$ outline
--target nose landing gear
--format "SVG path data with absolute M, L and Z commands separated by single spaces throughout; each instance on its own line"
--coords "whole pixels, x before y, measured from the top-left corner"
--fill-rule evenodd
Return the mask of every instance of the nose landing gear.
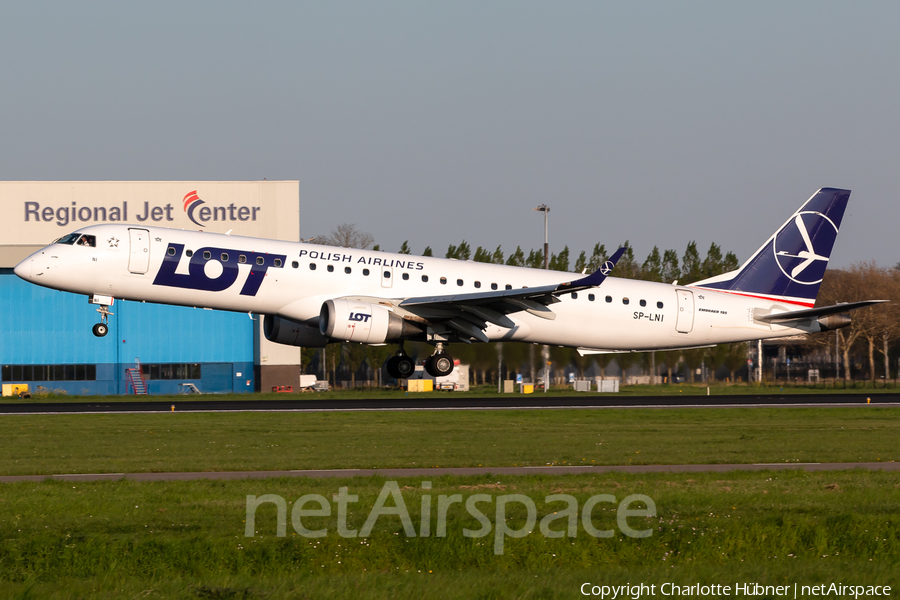
M 92 328 L 92 333 L 97 337 L 102 337 L 106 336 L 109 330 L 108 323 L 108 316 L 114 314 L 108 310 L 114 300 L 111 296 L 90 295 L 88 303 L 101 305 L 97 310 L 101 317 L 101 322 L 96 324 Z

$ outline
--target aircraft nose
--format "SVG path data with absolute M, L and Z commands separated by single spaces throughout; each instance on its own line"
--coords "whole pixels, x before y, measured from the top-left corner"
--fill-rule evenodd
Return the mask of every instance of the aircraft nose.
M 14 269 L 14 273 L 19 277 L 25 280 L 30 280 L 32 275 L 33 267 L 33 259 L 29 257 L 17 264 Z

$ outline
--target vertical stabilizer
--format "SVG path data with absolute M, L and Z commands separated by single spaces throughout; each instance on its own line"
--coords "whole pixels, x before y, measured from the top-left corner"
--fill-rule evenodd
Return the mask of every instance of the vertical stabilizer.
M 832 251 L 850 194 L 849 190 L 830 188 L 821 188 L 779 228 L 738 270 L 692 284 L 692 286 L 776 300 L 808 307 L 813 306 Z

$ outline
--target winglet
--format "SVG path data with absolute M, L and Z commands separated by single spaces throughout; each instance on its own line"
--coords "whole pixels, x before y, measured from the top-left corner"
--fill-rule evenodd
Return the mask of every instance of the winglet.
M 627 248 L 623 246 L 618 249 L 610 258 L 601 265 L 599 269 L 586 277 L 571 282 L 560 284 L 557 288 L 557 293 L 568 293 L 601 285 L 615 266 Z

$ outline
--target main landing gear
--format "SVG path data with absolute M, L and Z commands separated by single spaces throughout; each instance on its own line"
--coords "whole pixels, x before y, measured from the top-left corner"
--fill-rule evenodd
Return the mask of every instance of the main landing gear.
M 395 379 L 405 379 L 410 377 L 415 371 L 415 364 L 412 358 L 405 354 L 402 344 L 401 344 L 396 355 L 389 359 L 386 366 L 388 374 Z
M 454 360 L 449 354 L 445 353 L 441 341 L 435 345 L 435 352 L 431 357 L 427 359 L 424 366 L 429 375 L 436 377 L 442 377 L 450 374 L 454 369 Z

